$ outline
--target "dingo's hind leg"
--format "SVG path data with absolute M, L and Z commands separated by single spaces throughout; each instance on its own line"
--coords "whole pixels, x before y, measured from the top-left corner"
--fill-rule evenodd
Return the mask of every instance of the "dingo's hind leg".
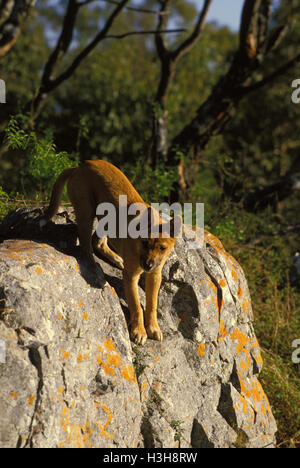
M 96 262 L 93 256 L 92 243 L 93 215 L 86 213 L 80 211 L 76 213 L 76 217 L 78 228 L 78 233 L 81 251 L 82 256 L 87 268 L 92 274 L 96 278 L 96 282 L 97 286 L 104 287 L 105 283 L 106 283 L 105 279 L 104 274 L 100 266 Z M 94 277 L 92 281 L 94 282 Z
M 100 267 L 96 262 L 93 256 L 92 241 L 92 237 L 93 223 L 95 216 L 92 205 L 89 201 L 81 191 L 80 198 L 75 190 L 73 190 L 68 187 L 68 191 L 69 197 L 74 207 L 78 232 L 78 234 L 82 259 L 87 268 L 97 279 L 97 284 L 102 287 L 105 282 L 103 273 Z

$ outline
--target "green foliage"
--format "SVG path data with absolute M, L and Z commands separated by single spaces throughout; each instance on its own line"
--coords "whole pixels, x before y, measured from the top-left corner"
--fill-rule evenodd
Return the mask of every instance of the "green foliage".
M 134 356 L 133 361 L 133 365 L 137 378 L 139 378 L 144 372 L 147 367 L 149 367 L 145 362 L 145 358 L 149 356 L 149 354 L 141 351 L 142 350 L 138 347 L 136 345 L 133 349 Z
M 183 421 L 177 420 L 172 420 L 170 423 L 170 425 L 175 432 L 174 436 L 174 440 L 175 442 L 177 441 L 179 442 L 179 446 L 180 448 L 181 439 L 182 441 L 184 431 L 181 426 L 183 423 Z
M 5 212 L 6 214 L 6 203 L 8 196 L 8 194 L 4 191 L 2 187 L 0 185 L 0 218 L 2 217 Z
M 244 241 L 245 239 L 245 234 L 244 229 L 238 229 L 234 220 L 231 216 L 226 216 L 220 221 L 219 221 L 215 227 L 215 233 L 217 237 L 224 238 L 228 237 L 237 242 L 240 241 Z
M 277 444 L 281 447 L 300 447 L 300 390 L 299 365 L 293 364 L 291 357 L 292 351 L 291 344 L 293 340 L 300 337 L 300 294 L 298 290 L 292 288 L 289 281 L 289 273 L 292 261 L 292 255 L 300 239 L 296 235 L 289 237 L 274 234 L 280 226 L 280 221 L 272 212 L 264 211 L 263 216 L 245 212 L 240 208 L 230 204 L 223 220 L 217 220 L 215 225 L 210 226 L 213 233 L 219 236 L 225 247 L 241 264 L 245 272 L 251 295 L 254 314 L 254 328 L 263 353 L 264 366 L 260 379 L 270 401 L 278 427 Z M 259 241 L 251 244 L 255 240 Z
M 56 147 L 53 142 L 52 135 L 49 131 L 43 137 L 38 137 L 34 131 L 27 132 L 22 129 L 19 122 L 16 118 L 12 117 L 9 122 L 5 132 L 8 145 L 10 149 L 24 151 L 26 155 L 26 162 L 24 166 L 24 175 L 30 177 L 45 190 L 51 189 L 56 179 L 63 170 L 77 163 L 78 159 L 65 152 L 56 152 Z
M 149 203 L 154 202 L 162 202 L 168 197 L 174 185 L 175 181 L 177 181 L 177 168 L 168 168 L 165 164 L 161 163 L 154 169 L 149 166 L 140 158 L 136 162 L 135 166 L 125 166 L 122 168 L 132 183 L 139 192 L 144 200 Z

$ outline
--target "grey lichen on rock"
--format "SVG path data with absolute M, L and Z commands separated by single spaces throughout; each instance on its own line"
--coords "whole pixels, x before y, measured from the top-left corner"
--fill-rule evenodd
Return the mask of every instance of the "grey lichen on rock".
M 127 313 L 120 271 L 102 260 L 98 260 L 106 276 L 107 284 L 103 289 L 95 287 L 83 271 L 76 245 L 76 229 L 71 209 L 64 210 L 41 232 L 38 227 L 39 210 L 20 209 L 8 216 L 0 228 L 0 235 L 3 241 L 0 245 L 0 339 L 6 343 L 6 362 L 0 364 L 0 447 L 7 447 L 216 447 L 274 447 L 276 426 L 268 400 L 258 379 L 262 366 L 261 354 L 253 328 L 251 302 L 247 283 L 240 265 L 224 250 L 220 241 L 207 232 L 203 246 L 195 250 L 187 248 L 186 239 L 179 239 L 163 270 L 163 281 L 159 296 L 158 316 L 164 337 L 163 342 L 148 340 L 144 347 L 131 346 L 126 319 Z M 143 303 L 144 293 L 141 286 L 140 293 Z

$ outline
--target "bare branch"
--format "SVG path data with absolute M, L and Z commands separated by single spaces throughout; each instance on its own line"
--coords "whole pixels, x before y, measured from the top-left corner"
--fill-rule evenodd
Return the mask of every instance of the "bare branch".
M 125 10 L 139 12 L 149 14 L 153 14 L 158 15 L 165 14 L 159 11 L 142 8 L 134 7 L 128 7 L 130 6 L 124 8 L 127 9 Z M 118 5 L 120 3 L 116 0 L 100 0 L 105 2 L 107 2 L 106 3 Z M 93 0 L 86 0 L 89 1 L 95 1 Z
M 288 174 L 282 176 L 275 182 L 268 185 L 263 188 L 247 194 L 243 200 L 242 199 L 244 208 L 248 211 L 258 211 L 265 208 L 269 205 L 275 204 L 283 200 L 288 197 L 294 192 L 300 190 L 300 173 Z
M 25 0 L 21 1 L 13 0 L 2 0 L 0 3 L 0 57 L 2 57 L 8 53 L 18 39 L 21 33 L 21 29 L 24 22 L 28 16 L 31 9 L 35 4 L 36 0 Z
M 266 48 L 266 53 L 277 48 L 279 44 L 280 44 L 286 35 L 288 30 L 289 30 L 289 26 L 288 25 L 278 26 L 275 30 L 274 29 L 267 41 Z
M 56 46 L 52 53 L 51 53 L 45 66 L 42 78 L 42 82 L 45 87 L 51 78 L 53 79 L 54 70 L 59 62 L 68 50 L 69 47 L 72 40 L 74 28 L 77 16 L 79 9 L 82 4 L 79 3 L 75 0 L 69 0 L 66 13 L 63 22 L 62 30 Z
M 78 2 L 79 7 L 81 7 L 94 2 L 96 0 L 84 0 L 80 2 Z
M 300 224 L 297 224 L 293 225 L 288 225 L 276 231 L 266 234 L 264 234 L 248 242 L 247 243 L 247 248 L 256 246 L 258 244 L 270 237 L 281 236 L 296 233 L 294 232 L 300 231 Z
M 255 91 L 261 88 L 272 81 L 279 76 L 284 74 L 285 73 L 299 62 L 300 62 L 300 54 L 298 54 L 298 55 L 280 67 L 272 73 L 256 83 L 252 85 L 242 87 L 236 92 L 241 93 L 242 96 L 247 94 L 253 91 Z
M 104 39 L 110 39 L 112 38 L 121 39 L 129 36 L 138 35 L 157 34 L 157 30 L 150 30 L 146 31 L 140 30 L 142 31 L 132 31 L 117 35 L 106 35 Z M 159 34 L 178 33 L 183 32 L 186 30 L 184 29 L 172 29 L 168 30 L 161 30 L 160 29 Z
M 208 11 L 212 3 L 212 0 L 205 0 L 203 7 L 199 15 L 194 29 L 188 38 L 181 43 L 175 50 L 171 51 L 167 48 L 160 30 L 166 26 L 169 14 L 169 9 L 172 0 L 160 0 L 161 6 L 161 15 L 158 20 L 157 29 L 155 40 L 157 52 L 160 59 L 161 65 L 160 79 L 155 98 L 155 102 L 161 110 L 161 114 L 159 117 L 154 111 L 152 121 L 152 136 L 149 148 L 149 154 L 151 154 L 151 161 L 152 167 L 155 167 L 159 158 L 165 159 L 167 152 L 167 129 L 166 120 L 167 116 L 166 103 L 168 92 L 174 76 L 175 70 L 178 60 L 192 48 L 198 40 L 206 19 Z
M 206 0 L 204 4 L 203 8 L 198 17 L 198 19 L 194 29 L 190 36 L 180 45 L 178 47 L 173 53 L 174 59 L 179 59 L 182 55 L 187 53 L 195 44 L 198 40 L 203 29 L 209 9 L 212 3 L 212 0 Z
M 161 61 L 163 61 L 168 53 L 169 53 L 165 44 L 164 39 L 160 34 L 159 30 L 165 29 L 168 19 L 170 11 L 169 10 L 169 6 L 171 2 L 171 0 L 162 0 L 161 3 L 160 15 L 158 20 L 157 29 L 157 33 L 155 37 L 156 50 Z
M 103 28 L 95 37 L 77 56 L 68 68 L 55 78 L 52 75 L 58 62 L 68 49 L 71 42 L 76 19 L 78 11 L 81 5 L 77 0 L 69 0 L 66 14 L 64 19 L 62 31 L 56 47 L 46 63 L 40 88 L 34 99 L 26 106 L 25 111 L 29 110 L 33 119 L 36 118 L 40 111 L 42 103 L 47 95 L 73 74 L 80 64 L 99 43 L 100 41 L 104 39 L 114 22 L 129 0 L 122 0 L 113 11 L 108 18 Z
M 262 0 L 259 10 L 257 20 L 257 37 L 256 39 L 258 52 L 262 52 L 265 53 L 267 42 L 268 31 L 270 23 L 272 8 L 271 8 L 273 0 Z
M 240 54 L 246 61 L 251 60 L 257 55 L 257 23 L 259 8 L 261 4 L 261 0 L 245 0 L 244 6 L 242 12 L 240 30 Z

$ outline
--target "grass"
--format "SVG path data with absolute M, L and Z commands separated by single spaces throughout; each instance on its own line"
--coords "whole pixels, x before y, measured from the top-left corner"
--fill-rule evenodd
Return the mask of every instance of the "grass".
M 39 194 L 30 198 L 25 198 L 22 194 L 17 194 L 13 197 L 0 197 L 0 223 L 6 215 L 10 212 L 18 208 L 27 208 L 29 209 L 33 207 L 40 206 L 48 206 L 50 199 L 50 193 L 49 195 L 49 199 L 47 200 Z M 61 202 L 61 205 L 71 205 L 70 201 L 63 201 L 68 198 L 64 197 Z
M 232 213 L 233 227 L 234 233 L 230 232 L 228 219 L 225 223 L 225 228 L 222 236 L 222 226 L 217 225 L 217 231 L 224 246 L 240 263 L 244 270 L 249 286 L 254 314 L 254 326 L 257 338 L 262 349 L 264 364 L 260 380 L 270 402 L 274 416 L 278 426 L 277 441 L 277 446 L 284 448 L 300 448 L 300 365 L 292 362 L 292 341 L 300 338 L 300 291 L 291 287 L 289 279 L 289 272 L 292 261 L 292 254 L 296 249 L 298 239 L 287 236 L 272 236 L 271 231 L 275 228 L 270 221 L 269 235 L 256 245 L 251 245 L 249 238 L 256 238 L 258 232 L 263 232 L 260 225 L 263 221 L 263 217 L 239 212 L 238 218 Z M 240 227 L 243 232 L 244 238 L 238 234 Z

